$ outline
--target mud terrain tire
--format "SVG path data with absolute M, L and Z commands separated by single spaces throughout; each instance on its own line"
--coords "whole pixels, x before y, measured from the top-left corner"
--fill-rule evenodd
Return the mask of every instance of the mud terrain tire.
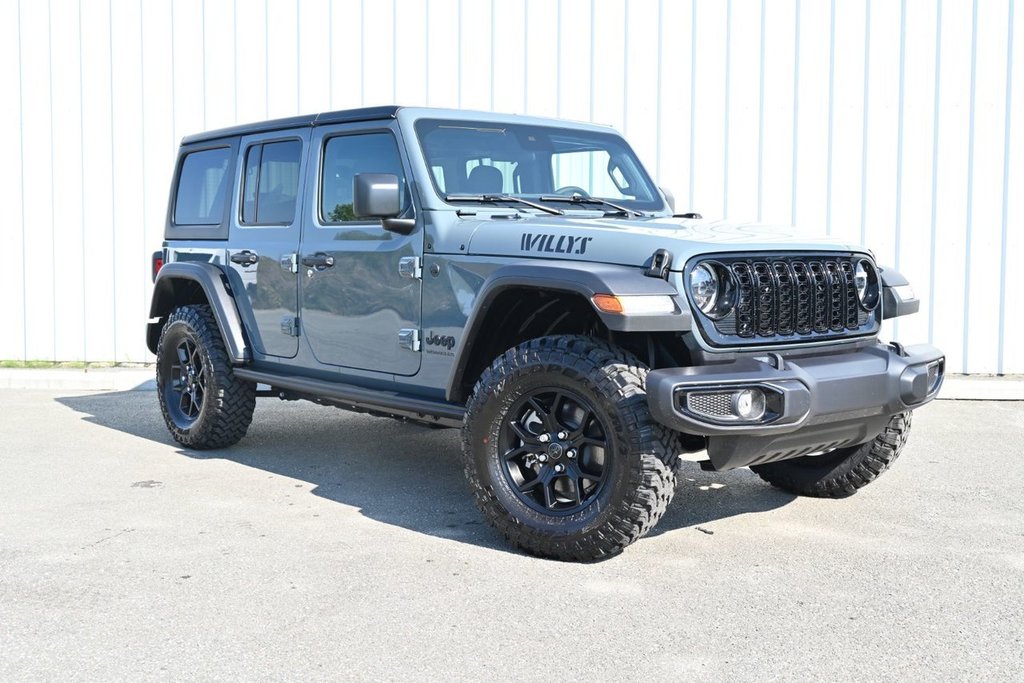
M 504 353 L 481 376 L 468 403 L 462 435 L 465 472 L 476 502 L 488 521 L 513 544 L 534 555 L 560 560 L 591 561 L 614 555 L 652 529 L 664 513 L 674 494 L 679 443 L 674 433 L 652 420 L 644 387 L 648 368 L 632 355 L 612 345 L 583 336 L 556 336 L 534 339 Z

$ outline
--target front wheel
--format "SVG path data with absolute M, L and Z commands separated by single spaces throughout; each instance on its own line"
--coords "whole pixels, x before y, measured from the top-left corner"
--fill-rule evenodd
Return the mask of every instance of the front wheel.
M 252 419 L 255 406 L 255 385 L 234 376 L 214 315 L 208 305 L 191 305 L 178 308 L 169 316 L 163 328 L 157 350 L 157 390 L 161 408 L 166 424 L 173 438 L 184 446 L 196 449 L 209 449 L 226 447 L 234 444 L 244 436 Z
M 644 386 L 648 369 L 635 357 L 615 347 L 583 336 L 558 336 L 532 340 L 506 352 L 482 375 L 468 404 L 463 434 L 463 457 L 467 477 L 477 504 L 487 519 L 515 545 L 533 554 L 563 560 L 590 561 L 614 555 L 652 528 L 664 513 L 674 493 L 676 460 L 680 449 L 676 435 L 651 419 Z
M 752 466 L 752 470 L 768 483 L 797 495 L 838 498 L 848 497 L 880 476 L 896 461 L 905 446 L 911 427 L 911 411 L 892 416 L 885 429 L 872 440 L 861 445 L 838 449 L 822 455 L 807 456 L 771 463 Z

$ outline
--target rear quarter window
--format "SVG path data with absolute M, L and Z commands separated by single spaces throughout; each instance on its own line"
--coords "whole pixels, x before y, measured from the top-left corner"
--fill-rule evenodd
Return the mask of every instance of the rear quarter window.
M 189 153 L 183 160 L 179 177 L 173 215 L 173 224 L 183 226 L 206 226 L 219 225 L 223 220 L 225 204 L 229 195 L 228 188 L 231 182 L 231 175 L 229 167 L 232 154 L 228 146 Z

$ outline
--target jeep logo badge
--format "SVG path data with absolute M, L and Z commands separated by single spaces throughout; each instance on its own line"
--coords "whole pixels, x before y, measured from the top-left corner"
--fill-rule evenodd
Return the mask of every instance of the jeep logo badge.
M 426 337 L 426 344 L 429 346 L 437 346 L 450 351 L 455 347 L 455 336 L 445 336 L 437 335 L 432 332 Z

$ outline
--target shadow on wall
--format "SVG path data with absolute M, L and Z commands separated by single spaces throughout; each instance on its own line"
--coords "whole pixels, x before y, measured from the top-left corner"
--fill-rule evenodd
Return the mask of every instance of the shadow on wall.
M 248 434 L 237 446 L 217 451 L 178 450 L 180 454 L 198 460 L 223 459 L 313 485 L 313 495 L 357 508 L 370 519 L 441 538 L 506 551 L 510 548 L 485 522 L 473 504 L 462 473 L 459 433 L 451 429 L 434 429 L 388 419 L 354 414 L 308 403 L 283 405 L 269 399 L 260 399 Z M 686 529 L 708 532 L 702 525 L 733 516 L 776 509 L 795 498 L 769 486 L 747 469 L 723 473 L 703 472 L 695 463 L 684 462 L 680 471 L 675 501 L 650 536 Z M 170 446 L 176 445 L 165 428 L 155 394 L 149 391 L 125 391 L 55 399 L 60 403 L 84 415 L 87 422 Z

